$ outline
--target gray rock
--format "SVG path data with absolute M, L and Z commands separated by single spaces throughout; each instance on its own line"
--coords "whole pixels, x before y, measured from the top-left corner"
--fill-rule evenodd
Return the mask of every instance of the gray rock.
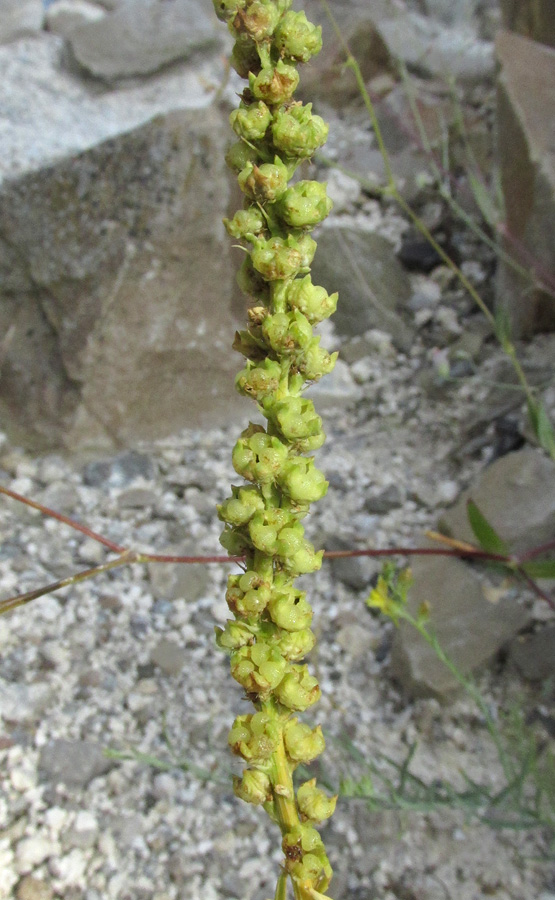
M 512 256 L 516 256 L 534 275 L 532 282 L 501 261 L 497 285 L 497 305 L 507 313 L 514 336 L 528 336 L 537 331 L 555 330 L 555 248 L 551 239 L 552 226 L 555 216 L 555 143 L 553 137 L 553 122 L 555 118 L 555 50 L 508 32 L 499 32 L 496 43 L 497 58 L 501 68 L 498 84 L 497 124 L 498 132 L 498 152 L 505 203 L 506 248 Z
M 451 26 L 459 24 L 469 24 L 479 5 L 480 0 L 424 0 L 424 4 L 427 15 L 443 23 Z
M 335 578 L 356 591 L 369 590 L 376 575 L 380 571 L 381 565 L 379 560 L 367 557 L 348 557 L 332 559 L 328 562 Z M 333 535 L 325 538 L 325 545 L 327 550 L 353 550 L 353 542 Z
M 137 451 L 132 450 L 107 460 L 100 460 L 89 463 L 83 468 L 83 480 L 85 484 L 94 487 L 104 486 L 109 487 L 123 487 L 138 478 L 150 481 L 155 477 L 155 465 L 150 457 Z
M 16 896 L 17 900 L 52 900 L 54 893 L 53 889 L 46 882 L 31 875 L 26 875 L 21 879 L 16 888 Z
M 482 580 L 468 564 L 454 558 L 440 557 L 418 557 L 412 563 L 413 584 L 409 594 L 409 608 L 414 616 L 422 604 L 427 603 L 430 607 L 430 626 L 437 636 L 442 648 L 463 674 L 467 675 L 485 664 L 520 630 L 528 623 L 529 616 L 510 593 L 492 603 L 493 592 L 488 589 L 488 583 Z M 392 648 L 391 665 L 392 674 L 409 694 L 416 696 L 445 696 L 461 687 L 456 679 L 414 628 L 404 621 L 395 632 Z
M 397 484 L 392 484 L 379 491 L 368 496 L 365 501 L 364 506 L 367 512 L 374 514 L 384 514 L 402 505 L 403 500 L 403 496 Z
M 555 625 L 549 625 L 534 633 L 517 637 L 512 643 L 509 650 L 509 657 L 524 677 L 529 680 L 546 682 L 555 678 Z
M 418 13 L 409 12 L 387 20 L 379 21 L 379 31 L 393 57 L 399 58 L 409 70 L 426 77 L 454 78 L 467 83 L 472 83 L 490 79 L 494 75 L 495 65 L 492 44 L 477 39 L 474 30 L 470 28 L 448 28 Z
M 414 333 L 397 312 L 407 303 L 410 296 L 410 283 L 408 277 L 397 260 L 391 244 L 381 236 L 352 227 L 334 225 L 324 228 L 319 236 L 318 249 L 313 265 L 313 280 L 326 286 L 329 291 L 339 290 L 341 300 L 334 318 L 335 329 L 342 335 L 351 336 L 358 335 L 372 328 L 378 328 L 389 333 L 398 348 L 408 350 Z
M 45 711 L 53 700 L 53 689 L 51 685 L 38 683 L 27 684 L 13 683 L 0 678 L 0 716 L 8 725 L 32 725 L 40 720 Z
M 26 37 L 32 36 L 41 30 L 44 16 L 44 10 L 42 0 L 0 0 L 0 44 L 5 44 Z
M 117 502 L 118 508 L 123 509 L 143 509 L 154 506 L 158 500 L 158 496 L 154 491 L 139 487 L 123 491 L 118 495 Z
M 512 31 L 555 48 L 555 19 L 552 0 L 501 0 L 501 8 L 504 26 Z
M 61 739 L 55 739 L 41 748 L 38 765 L 40 774 L 43 780 L 57 784 L 62 783 L 70 787 L 83 788 L 94 778 L 104 774 L 115 764 L 104 756 L 102 746 L 86 741 L 72 741 Z
M 172 601 L 181 598 L 191 601 L 196 600 L 204 594 L 208 587 L 210 578 L 205 566 L 192 564 L 176 564 L 152 563 L 148 565 L 148 569 L 152 592 L 157 599 Z M 198 555 L 198 547 L 185 544 L 170 546 L 163 551 L 169 555 Z
M 467 499 L 472 498 L 486 518 L 515 553 L 521 552 L 555 539 L 555 464 L 540 451 L 529 448 L 525 448 L 498 459 L 484 470 L 469 489 L 462 494 L 456 505 L 441 518 L 440 527 L 448 534 L 460 540 L 475 543 L 476 539 L 468 522 L 467 509 Z
M 196 51 L 217 46 L 221 41 L 221 32 L 212 10 L 193 0 L 134 0 L 120 6 L 109 16 L 80 28 L 69 36 L 70 46 L 77 62 L 94 76 L 110 79 L 149 74 L 174 61 L 186 59 Z
M 22 441 L 36 446 L 61 445 L 71 449 L 100 451 L 141 437 L 152 438 L 177 431 L 181 426 L 226 420 L 241 404 L 232 388 L 236 362 L 226 348 L 237 324 L 230 314 L 234 280 L 230 246 L 220 221 L 230 195 L 230 182 L 221 151 L 227 137 L 226 115 L 215 110 L 176 112 L 49 169 L 4 184 L 0 220 L 0 270 L 4 247 L 6 264 L 19 270 L 27 289 L 15 291 L 9 284 L 0 290 L 0 331 L 15 323 L 15 331 L 4 364 L 0 409 L 5 425 Z
M 91 23 L 96 22 L 103 18 L 106 14 L 105 10 L 100 6 L 87 0 L 57 0 L 48 7 L 46 14 L 46 25 L 49 31 L 66 39 L 78 28 Z
M 160 668 L 164 674 L 172 676 L 179 675 L 186 663 L 188 656 L 187 652 L 172 640 L 162 638 L 156 645 L 151 652 L 150 657 L 152 663 Z

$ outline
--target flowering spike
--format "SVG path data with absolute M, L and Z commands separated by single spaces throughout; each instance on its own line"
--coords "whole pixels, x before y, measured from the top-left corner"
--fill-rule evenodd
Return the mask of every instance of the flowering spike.
M 313 284 L 309 272 L 317 245 L 309 232 L 327 216 L 332 206 L 324 185 L 312 180 L 291 181 L 298 166 L 326 142 L 328 126 L 311 108 L 292 99 L 299 80 L 297 64 L 310 60 L 321 48 L 321 29 L 308 21 L 304 13 L 290 12 L 291 0 L 213 0 L 217 16 L 227 24 L 235 42 L 230 63 L 249 83 L 229 121 L 238 140 L 225 155 L 245 198 L 243 207 L 224 223 L 229 235 L 243 244 L 246 255 L 237 278 L 240 288 L 251 298 L 247 329 L 237 332 L 233 346 L 247 361 L 235 380 L 239 393 L 253 398 L 268 425 L 251 424 L 240 436 L 232 452 L 233 467 L 246 483 L 231 488 L 231 496 L 217 508 L 225 527 L 220 540 L 230 554 L 246 556 L 246 571 L 228 577 L 226 600 L 233 618 L 215 632 L 217 644 L 230 654 L 232 674 L 255 706 L 254 714 L 237 717 L 229 734 L 229 745 L 249 766 L 234 781 L 234 791 L 242 800 L 262 806 L 281 829 L 284 861 L 276 892 L 276 900 L 286 900 L 286 878 L 292 879 L 296 899 L 317 900 L 327 888 L 332 874 L 321 837 L 313 825 L 332 814 L 336 801 L 317 788 L 314 779 L 303 784 L 295 795 L 292 774 L 297 766 L 314 760 L 325 748 L 321 727 L 311 728 L 295 717 L 318 701 L 321 687 L 302 660 L 314 645 L 311 608 L 305 593 L 295 587 L 295 577 L 319 569 L 323 556 L 305 538 L 302 522 L 310 503 L 323 497 L 329 485 L 311 457 L 302 455 L 318 449 L 326 438 L 312 401 L 302 396 L 304 387 L 332 370 L 337 356 L 321 348 L 312 328 L 334 312 L 338 297 Z

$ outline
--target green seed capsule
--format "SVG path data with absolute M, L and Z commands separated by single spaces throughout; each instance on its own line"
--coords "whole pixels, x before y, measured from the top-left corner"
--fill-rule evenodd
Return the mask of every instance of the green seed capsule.
M 282 679 L 275 687 L 275 694 L 280 703 L 290 709 L 298 711 L 303 711 L 315 703 L 320 697 L 321 693 L 317 679 L 310 675 L 306 666 L 302 665 L 291 665 Z M 243 648 L 237 653 L 244 653 L 250 648 Z
M 286 190 L 279 203 L 279 212 L 282 219 L 289 225 L 295 228 L 305 228 L 312 227 L 323 221 L 332 209 L 333 203 L 326 193 L 326 185 L 315 181 L 299 181 Z
M 235 384 L 236 388 L 241 394 L 254 397 L 258 402 L 262 402 L 266 397 L 274 395 L 278 388 L 283 376 L 282 369 L 279 363 L 267 358 L 258 364 L 248 362 L 246 366 L 236 377 Z
M 297 800 L 299 808 L 303 817 L 314 822 L 319 822 L 323 821 L 331 816 L 335 809 L 337 801 L 337 796 L 329 797 L 320 789 L 316 787 L 316 780 L 315 778 L 305 782 L 298 788 L 297 795 Z
M 288 287 L 286 297 L 288 306 L 303 313 L 307 320 L 313 325 L 319 323 L 333 314 L 337 308 L 338 293 L 329 295 L 323 287 L 313 285 L 310 274 L 308 274 L 302 278 L 294 280 Z
M 275 67 L 263 67 L 259 74 L 255 76 L 251 73 L 249 77 L 249 87 L 255 98 L 262 100 L 271 105 L 282 105 L 290 100 L 299 83 L 299 75 L 295 67 L 280 60 Z
M 260 805 L 268 801 L 272 798 L 272 794 L 270 778 L 264 773 L 255 769 L 246 769 L 243 773 L 242 777 L 234 776 L 233 781 L 234 792 L 237 797 L 251 804 Z
M 290 587 L 290 591 L 273 592 L 268 604 L 268 611 L 272 620 L 278 627 L 290 632 L 296 632 L 301 631 L 309 627 L 312 620 L 312 610 L 306 598 L 306 593 Z
M 233 47 L 230 59 L 230 63 L 233 69 L 238 73 L 240 77 L 247 79 L 251 73 L 258 74 L 261 68 L 261 64 L 256 43 L 249 35 L 243 34 L 237 34 L 237 38 Z
M 232 454 L 232 462 L 237 472 L 249 481 L 267 484 L 276 480 L 288 457 L 288 449 L 279 439 L 262 432 L 249 433 L 249 428 L 237 442 Z
M 224 629 L 215 627 L 217 645 L 222 649 L 227 650 L 235 650 L 254 642 L 254 637 L 252 632 L 248 626 L 233 620 L 228 620 Z
M 232 487 L 232 497 L 225 501 L 218 508 L 218 517 L 223 521 L 231 525 L 238 526 L 246 524 L 256 512 L 264 509 L 265 504 L 258 488 L 253 485 L 241 487 Z
M 264 102 L 260 101 L 247 106 L 243 105 L 233 111 L 230 115 L 230 124 L 238 137 L 246 141 L 257 141 L 262 140 L 272 120 L 271 112 Z
M 273 203 L 281 197 L 286 190 L 289 176 L 287 168 L 277 157 L 274 163 L 266 163 L 258 166 L 248 163 L 238 177 L 238 182 L 241 189 L 249 198 L 260 203 Z
M 282 153 L 293 158 L 310 158 L 314 152 L 326 142 L 329 131 L 329 127 L 320 116 L 311 114 L 312 104 L 303 105 L 298 102 L 289 107 L 278 109 L 274 115 L 272 123 L 272 134 L 274 146 Z
M 279 483 L 282 488 L 292 499 L 302 502 L 314 502 L 326 495 L 328 484 L 322 472 L 314 466 L 314 459 L 301 457 L 287 460 L 282 466 L 278 478 Z
M 296 364 L 299 371 L 307 381 L 317 381 L 324 375 L 328 374 L 334 369 L 338 356 L 338 352 L 330 353 L 320 346 L 320 337 L 315 337 L 310 343 L 296 358 Z
M 242 141 L 240 141 L 231 145 L 227 151 L 225 156 L 225 160 L 228 166 L 237 173 L 244 169 L 248 162 L 254 163 L 258 162 L 260 158 L 257 150 Z
M 280 652 L 284 658 L 291 662 L 297 662 L 307 655 L 313 649 L 315 642 L 315 634 L 307 628 L 300 631 L 292 633 L 288 632 L 282 634 L 277 644 Z
M 229 21 L 236 16 L 239 11 L 245 7 L 247 0 L 213 0 L 213 4 L 216 15 L 221 21 Z
M 318 757 L 325 750 L 325 742 L 320 725 L 313 729 L 305 723 L 300 723 L 295 717 L 286 724 L 284 731 L 284 740 L 287 753 L 291 760 L 295 763 L 307 763 Z
M 280 727 L 277 720 L 264 712 L 237 716 L 229 734 L 228 743 L 235 754 L 242 756 L 245 760 L 254 762 L 268 760 L 277 748 L 281 737 Z
M 273 281 L 288 278 L 302 271 L 303 267 L 303 254 L 296 241 L 291 238 L 285 239 L 278 237 L 267 240 L 256 240 L 251 256 L 252 265 L 256 271 L 260 273 L 266 281 Z
M 251 205 L 248 209 L 237 211 L 231 220 L 224 218 L 223 222 L 229 235 L 236 239 L 243 239 L 249 235 L 258 236 L 265 230 L 266 224 L 265 220 L 259 208 Z
M 322 28 L 308 21 L 305 12 L 291 12 L 285 14 L 281 20 L 275 34 L 275 44 L 281 55 L 299 62 L 306 62 L 320 51 L 322 46 Z
M 242 647 L 231 654 L 231 674 L 243 687 L 247 693 L 257 694 L 262 697 L 268 696 L 282 680 L 286 672 L 288 665 L 277 649 L 267 644 L 259 643 L 252 646 Z
M 232 23 L 232 27 L 237 33 L 246 34 L 254 41 L 258 43 L 266 40 L 271 37 L 281 16 L 280 11 L 272 0 L 250 0 L 246 8 L 239 11 Z

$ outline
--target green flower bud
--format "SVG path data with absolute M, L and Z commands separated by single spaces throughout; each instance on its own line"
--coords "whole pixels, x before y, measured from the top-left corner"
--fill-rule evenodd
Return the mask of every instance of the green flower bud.
M 296 632 L 282 632 L 277 645 L 282 656 L 287 660 L 291 662 L 295 662 L 300 660 L 304 657 L 313 649 L 315 642 L 315 634 L 307 628 Z
M 303 665 L 291 665 L 282 679 L 275 687 L 275 696 L 281 704 L 292 710 L 303 711 L 315 703 L 320 697 L 321 693 L 317 679 L 309 674 L 307 666 Z M 243 648 L 236 653 L 246 654 L 252 648 Z
M 272 124 L 272 133 L 274 146 L 281 152 L 292 158 L 308 158 L 327 141 L 329 127 L 320 116 L 311 114 L 312 104 L 303 105 L 298 102 L 287 108 L 280 108 L 275 112 Z
M 276 401 L 271 397 L 263 404 L 264 414 L 278 426 L 285 439 L 294 443 L 302 439 L 322 434 L 322 418 L 316 414 L 313 401 L 299 397 L 289 397 L 285 400 Z
M 320 342 L 320 337 L 315 337 L 298 357 L 296 361 L 297 367 L 307 381 L 318 381 L 322 376 L 331 372 L 335 366 L 338 356 L 338 352 L 330 353 L 319 346 Z
M 233 110 L 229 118 L 231 126 L 239 138 L 248 141 L 255 141 L 262 140 L 272 119 L 271 112 L 263 101 L 259 101 L 248 106 L 242 105 L 237 109 Z
M 280 628 L 290 632 L 299 632 L 309 627 L 312 620 L 312 610 L 306 598 L 306 593 L 292 588 L 290 590 L 272 594 L 268 604 L 268 611 L 273 622 Z
M 296 246 L 301 255 L 301 265 L 303 269 L 309 268 L 313 260 L 317 247 L 316 241 L 307 234 L 305 234 L 296 239 Z
M 213 4 L 216 15 L 221 21 L 228 21 L 235 17 L 239 11 L 245 7 L 247 0 L 213 0 Z
M 224 650 L 235 650 L 254 642 L 254 637 L 252 632 L 246 624 L 232 620 L 227 620 L 224 630 L 217 626 L 215 628 L 217 646 Z
M 226 593 L 226 600 L 230 609 L 235 615 L 247 618 L 258 617 L 265 609 L 271 597 L 272 592 L 270 584 L 263 579 L 258 573 L 249 570 L 242 575 L 229 575 L 228 580 L 228 585 Z
M 338 293 L 329 295 L 323 287 L 313 285 L 310 274 L 306 274 L 303 278 L 294 280 L 288 287 L 286 300 L 289 308 L 301 311 L 312 325 L 319 323 L 333 314 L 337 308 Z
M 333 203 L 326 193 L 326 185 L 315 181 L 306 180 L 298 182 L 287 189 L 281 198 L 279 205 L 280 215 L 286 223 L 295 228 L 311 228 L 325 219 L 333 207 Z
M 303 817 L 314 822 L 319 822 L 323 821 L 331 816 L 335 809 L 337 801 L 337 796 L 329 797 L 320 789 L 316 787 L 316 778 L 304 783 L 298 788 L 297 795 L 297 802 L 300 810 Z
M 282 560 L 282 564 L 288 573 L 293 576 L 297 576 L 303 574 L 308 574 L 321 568 L 323 556 L 323 550 L 316 552 L 310 543 L 305 542 L 303 547 L 287 558 Z
M 264 217 L 259 209 L 255 206 L 251 206 L 247 209 L 237 211 L 231 220 L 224 218 L 223 222 L 229 235 L 236 239 L 243 239 L 248 235 L 258 235 L 265 230 L 266 224 Z
M 259 712 L 254 714 L 243 715 L 236 718 L 229 735 L 228 742 L 233 752 L 248 761 L 268 760 L 278 747 L 281 735 L 278 721 L 267 713 Z
M 222 546 L 226 549 L 230 556 L 244 556 L 251 548 L 248 538 L 235 530 L 226 526 L 226 528 L 220 535 L 219 540 Z
M 241 9 L 233 20 L 232 27 L 236 32 L 247 34 L 256 42 L 261 42 L 271 37 L 280 18 L 281 14 L 273 0 L 251 0 L 246 9 Z
M 325 750 L 325 742 L 320 725 L 313 729 L 305 723 L 300 723 L 296 718 L 292 718 L 285 726 L 284 731 L 284 740 L 287 753 L 290 759 L 295 763 L 307 763 L 318 757 Z
M 266 240 L 257 240 L 252 251 L 251 258 L 254 269 L 262 275 L 265 280 L 272 281 L 288 278 L 303 270 L 303 256 L 297 241 L 290 235 L 287 239 L 276 237 Z
M 324 849 L 322 839 L 318 831 L 311 825 L 304 823 L 293 828 L 286 832 L 282 840 L 282 846 L 286 858 L 298 858 L 307 853 L 317 853 Z M 296 848 L 298 852 L 293 852 Z
M 250 198 L 261 203 L 276 201 L 286 191 L 289 175 L 287 168 L 276 156 L 274 163 L 266 163 L 259 166 L 248 163 L 238 177 L 239 188 Z
M 231 674 L 243 687 L 247 693 L 265 697 L 279 685 L 288 667 L 287 661 L 283 658 L 277 649 L 265 643 L 258 643 L 251 646 L 242 647 L 231 654 Z M 294 694 L 291 689 L 288 694 Z M 301 692 L 297 691 L 298 696 Z
M 278 533 L 281 534 L 289 526 L 293 526 L 296 524 L 294 518 L 288 510 L 279 508 L 271 508 L 256 514 L 249 523 L 249 535 L 254 546 L 267 555 L 272 555 L 278 552 L 279 543 L 278 538 Z
M 255 769 L 246 769 L 243 773 L 242 777 L 233 776 L 233 786 L 235 795 L 246 802 L 259 805 L 269 801 L 272 797 L 271 783 L 267 774 Z
M 299 83 L 299 75 L 295 67 L 279 60 L 275 67 L 267 66 L 263 67 L 259 74 L 255 76 L 252 72 L 249 76 L 249 85 L 252 92 L 255 97 L 264 101 L 270 105 L 281 105 L 290 100 Z
M 295 555 L 300 550 L 304 548 L 307 542 L 304 539 L 304 528 L 300 523 L 296 522 L 290 526 L 282 528 L 277 537 L 276 544 L 276 553 L 285 559 Z
M 326 889 L 332 877 L 333 873 L 323 845 L 319 848 L 314 850 L 313 852 L 304 854 L 301 859 L 293 858 L 287 861 L 286 866 L 289 873 L 296 883 L 301 883 L 318 884 L 320 892 Z
M 282 488 L 292 499 L 303 502 L 314 502 L 326 495 L 328 484 L 322 472 L 313 466 L 315 461 L 311 458 L 297 457 L 299 458 L 288 459 L 281 467 L 278 479 L 279 484 Z
M 255 163 L 259 161 L 259 154 L 257 150 L 242 141 L 238 141 L 230 146 L 225 155 L 225 160 L 228 166 L 234 171 L 239 172 L 244 169 L 248 162 Z
M 264 509 L 265 504 L 258 488 L 253 485 L 238 487 L 232 486 L 232 497 L 225 501 L 218 508 L 218 516 L 222 521 L 235 526 L 240 526 L 246 524 L 256 512 Z
M 247 79 L 251 73 L 258 74 L 261 68 L 261 63 L 256 44 L 249 35 L 243 34 L 237 34 L 237 38 L 233 47 L 230 59 L 230 63 L 233 69 L 238 73 L 240 77 Z
M 273 395 L 278 389 L 283 376 L 280 364 L 276 361 L 267 358 L 258 364 L 254 364 L 249 361 L 244 369 L 236 375 L 235 385 L 237 390 L 242 394 L 253 397 L 259 402 L 269 395 Z
M 288 457 L 288 449 L 278 438 L 267 434 L 257 426 L 251 426 L 255 430 L 247 429 L 235 445 L 232 455 L 232 460 L 235 470 L 242 476 L 250 481 L 266 484 L 275 481 Z
M 266 316 L 261 327 L 262 335 L 270 347 L 277 353 L 290 353 L 307 346 L 313 338 L 312 327 L 304 315 L 297 311 L 292 312 L 284 312 Z
M 275 32 L 275 45 L 281 55 L 299 62 L 306 62 L 320 51 L 322 46 L 322 28 L 308 21 L 304 12 L 294 12 L 290 11 L 283 16 Z

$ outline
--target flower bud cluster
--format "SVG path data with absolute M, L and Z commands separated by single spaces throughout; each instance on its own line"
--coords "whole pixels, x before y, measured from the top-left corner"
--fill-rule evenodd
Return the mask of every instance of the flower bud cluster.
M 257 711 L 237 717 L 229 735 L 230 747 L 248 766 L 234 781 L 235 794 L 247 802 L 262 805 L 281 827 L 286 870 L 295 882 L 295 896 L 325 891 L 332 871 L 315 824 L 331 815 L 336 803 L 316 787 L 315 780 L 304 782 L 295 797 L 291 775 L 297 766 L 314 760 L 325 748 L 321 730 L 299 722 L 296 715 L 311 707 L 320 697 L 319 683 L 302 661 L 313 646 L 312 611 L 304 592 L 295 588 L 295 577 L 319 569 L 323 557 L 305 538 L 302 522 L 310 503 L 324 496 L 328 484 L 309 454 L 321 447 L 325 438 L 321 418 L 302 389 L 333 370 L 337 355 L 322 348 L 312 329 L 335 311 L 338 296 L 311 282 L 310 268 L 317 245 L 309 232 L 329 215 L 332 205 L 323 183 L 295 178 L 296 169 L 326 142 L 328 125 L 306 105 L 292 99 L 299 81 L 298 64 L 309 62 L 321 49 L 321 29 L 308 21 L 304 12 L 291 11 L 292 0 L 213 0 L 217 17 L 226 22 L 235 42 L 230 64 L 248 83 L 229 122 L 237 140 L 225 156 L 244 196 L 244 206 L 223 223 L 232 238 L 242 242 L 247 255 L 238 276 L 239 286 L 251 300 L 248 327 L 236 334 L 234 346 L 247 360 L 236 378 L 237 391 L 254 399 L 267 425 L 250 425 L 240 436 L 232 452 L 233 466 L 245 484 L 232 487 L 231 495 L 217 510 L 224 527 L 220 542 L 232 554 L 246 557 L 244 572 L 229 576 L 226 597 L 232 618 L 217 633 L 217 644 L 230 654 L 231 672 Z

